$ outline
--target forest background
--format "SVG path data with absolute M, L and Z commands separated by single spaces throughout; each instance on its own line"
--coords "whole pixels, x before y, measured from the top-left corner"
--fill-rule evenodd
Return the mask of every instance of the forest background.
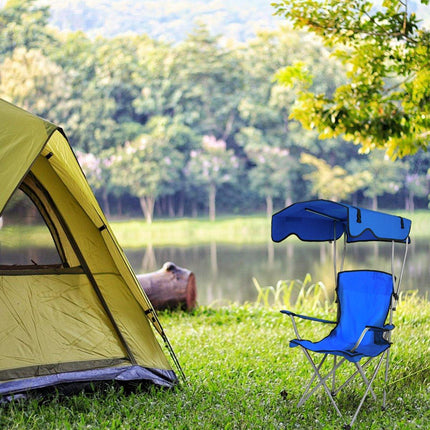
M 138 216 L 143 212 L 149 223 L 155 217 L 175 217 L 207 215 L 213 220 L 216 213 L 235 214 L 271 213 L 294 201 L 319 197 L 374 207 L 415 209 L 428 207 L 430 187 L 430 156 L 425 150 L 392 162 L 381 149 L 361 154 L 357 146 L 339 137 L 321 140 L 316 132 L 303 129 L 290 115 L 297 96 L 296 91 L 281 84 L 276 78 L 278 72 L 300 60 L 313 76 L 311 91 L 329 95 L 347 79 L 343 65 L 318 38 L 289 27 L 284 19 L 275 19 L 269 2 L 258 0 L 236 3 L 228 9 L 224 2 L 185 1 L 163 2 L 163 9 L 156 1 L 70 1 L 0 0 L 0 97 L 18 105 L 63 127 L 91 185 L 108 216 Z M 423 24 L 428 26 L 430 19 L 428 7 L 411 2 Z

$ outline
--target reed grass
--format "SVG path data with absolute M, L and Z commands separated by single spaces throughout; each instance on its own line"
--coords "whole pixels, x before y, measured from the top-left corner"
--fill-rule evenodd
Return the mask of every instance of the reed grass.
M 276 283 L 275 287 L 271 286 L 261 286 L 257 279 L 253 277 L 253 283 L 258 293 L 256 301 L 257 306 L 261 304 L 266 307 L 279 308 L 285 308 L 292 310 L 300 311 L 306 309 L 314 311 L 320 308 L 327 311 L 333 304 L 329 296 L 328 290 L 322 281 L 312 282 L 311 274 L 307 273 L 303 281 L 299 279 L 287 280 L 280 280 Z

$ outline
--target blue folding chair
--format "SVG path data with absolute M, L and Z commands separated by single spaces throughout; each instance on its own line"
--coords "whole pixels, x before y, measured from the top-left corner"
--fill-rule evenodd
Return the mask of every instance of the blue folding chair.
M 338 321 L 330 321 L 296 314 L 287 310 L 280 311 L 290 317 L 297 338 L 290 341 L 290 347 L 300 347 L 312 367 L 314 372 L 298 404 L 301 407 L 320 387 L 324 389 L 339 416 L 344 418 L 335 400 L 335 396 L 359 375 L 366 388 L 351 420 L 345 427 L 349 428 L 354 424 L 369 392 L 376 401 L 376 395 L 372 386 L 385 358 L 386 364 L 382 406 L 386 405 L 386 386 L 388 379 L 390 342 L 393 318 L 406 259 L 411 222 L 407 219 L 325 200 L 317 200 L 308 202 L 297 203 L 272 216 L 272 239 L 278 242 L 293 234 L 306 241 L 332 241 L 334 254 L 334 270 L 336 277 L 336 291 L 338 306 Z M 359 270 L 343 271 L 347 243 L 365 241 L 370 240 L 390 241 L 392 244 L 391 273 L 373 270 Z M 295 321 L 296 317 L 334 326 L 330 333 L 320 341 L 314 342 L 301 338 Z M 397 242 L 405 243 L 405 249 L 399 279 L 394 276 L 394 244 Z M 351 362 L 355 367 L 355 372 L 336 387 L 336 372 L 344 362 Z M 341 270 L 337 273 L 336 252 L 336 241 L 344 234 L 344 248 L 342 257 Z M 333 367 L 322 376 L 323 365 L 329 355 L 333 357 Z M 366 369 L 374 358 L 378 358 L 370 375 L 366 375 Z M 323 354 L 321 361 L 317 365 L 310 353 Z M 365 359 L 365 364 L 360 364 L 361 359 Z

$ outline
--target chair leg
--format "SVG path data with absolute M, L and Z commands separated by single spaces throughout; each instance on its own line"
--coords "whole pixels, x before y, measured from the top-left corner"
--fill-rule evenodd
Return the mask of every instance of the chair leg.
M 336 376 L 336 366 L 337 356 L 335 355 L 333 355 L 333 367 L 332 384 L 332 395 L 335 395 L 336 383 L 335 378 L 336 380 L 335 374 Z
M 376 396 L 373 390 L 372 385 L 381 367 L 384 357 L 386 357 L 385 384 L 387 383 L 388 373 L 388 368 L 389 350 L 388 350 L 382 354 L 369 381 L 363 370 L 370 362 L 371 358 L 361 366 L 359 363 L 355 363 L 357 370 L 353 375 L 336 390 L 334 390 L 335 378 L 335 372 L 343 363 L 347 359 L 343 358 L 338 363 L 335 357 L 333 367 L 325 376 L 321 375 L 320 370 L 328 355 L 329 354 L 324 354 L 324 356 L 317 366 L 308 352 L 303 346 L 301 348 L 304 354 L 313 368 L 314 373 L 303 394 L 297 406 L 302 406 L 317 389 L 322 386 L 329 398 L 334 408 L 340 417 L 344 420 L 344 417 L 339 408 L 334 398 L 341 388 L 348 384 L 357 374 L 360 374 L 366 386 L 365 391 L 350 423 L 346 425 L 346 428 L 351 428 L 353 424 L 354 424 L 368 394 L 370 393 L 375 400 L 377 400 Z M 328 381 L 331 376 L 332 380 L 332 385 L 333 391 L 331 392 L 328 387 L 326 381 Z M 311 390 L 309 389 L 317 377 L 319 379 L 319 383 Z M 385 406 L 385 397 L 383 406 Z M 384 388 L 384 396 L 385 394 L 385 386 Z
M 386 405 L 386 391 L 389 373 L 389 366 L 390 350 L 388 349 L 386 353 L 386 360 L 385 377 L 383 393 L 383 401 L 382 408 L 385 409 Z
M 372 388 L 369 384 L 369 382 L 362 368 L 359 363 L 355 363 L 356 366 L 366 386 L 369 387 L 369 391 L 374 399 L 376 402 L 377 400 L 377 398 Z
M 318 387 L 321 385 L 324 389 L 330 400 L 334 408 L 340 417 L 343 419 L 343 416 L 338 407 L 329 389 L 326 384 L 325 380 L 330 376 L 331 372 L 324 378 L 320 375 L 319 370 L 319 369 L 315 364 L 310 355 L 306 349 L 302 347 L 302 349 L 304 353 L 314 370 L 315 374 L 318 378 L 320 381 L 320 385 L 319 383 Z
M 312 395 L 321 385 L 321 383 L 317 384 L 309 393 L 308 391 L 316 376 L 317 376 L 315 372 L 303 396 L 298 406 L 302 406 Z M 321 378 L 325 381 L 324 382 L 328 380 L 331 375 L 341 366 L 345 360 L 347 359 L 343 358 L 340 362 L 336 363 L 336 366 L 323 377 Z M 335 393 L 331 393 L 333 398 L 337 394 L 337 390 Z M 320 368 L 322 363 L 322 361 L 318 367 L 318 371 Z
M 335 390 L 334 395 L 336 395 L 347 385 L 359 374 L 359 371 L 357 370 L 340 386 Z M 371 359 L 370 359 L 367 361 L 361 366 L 363 370 L 372 360 L 373 359 Z
M 314 371 L 314 373 L 312 377 L 311 377 L 310 381 L 307 386 L 302 396 L 297 405 L 297 407 L 301 407 L 312 394 L 315 391 L 310 391 L 312 392 L 308 395 L 307 395 L 309 390 L 317 375 Z M 324 362 L 327 357 L 327 355 L 326 353 L 317 367 L 318 371 L 319 371 L 322 366 Z
M 372 385 L 374 381 L 381 366 L 385 353 L 383 353 L 370 380 L 365 392 L 355 413 L 349 425 L 351 428 L 354 423 L 363 404 L 367 396 L 371 389 L 371 385 Z

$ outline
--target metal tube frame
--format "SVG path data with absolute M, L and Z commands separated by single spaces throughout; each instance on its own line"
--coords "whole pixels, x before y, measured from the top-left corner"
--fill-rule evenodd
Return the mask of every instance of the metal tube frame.
M 354 424 L 367 396 L 370 393 L 376 402 L 377 398 L 372 386 L 382 364 L 383 359 L 385 358 L 385 372 L 382 407 L 384 409 L 386 405 L 386 390 L 389 373 L 389 362 L 390 350 L 389 348 L 382 353 L 369 381 L 364 371 L 373 359 L 369 358 L 362 366 L 358 363 L 354 363 L 357 369 L 342 385 L 337 388 L 335 387 L 336 381 L 335 376 L 336 370 L 347 360 L 343 357 L 338 363 L 335 355 L 332 369 L 324 376 L 321 375 L 320 370 L 328 355 L 327 352 L 317 366 L 305 347 L 301 346 L 302 351 L 313 368 L 314 372 L 297 406 L 299 407 L 303 405 L 319 387 L 323 387 L 338 415 L 345 420 L 334 398 L 339 392 L 343 388 L 347 385 L 358 375 L 360 375 L 366 387 L 364 394 L 349 424 L 349 429 Z M 396 309 L 397 303 L 399 299 L 399 292 L 404 271 L 409 242 L 409 238 L 405 242 L 405 249 L 399 276 L 397 283 L 394 271 L 395 247 L 395 241 L 391 241 L 391 273 L 393 281 L 393 295 L 391 301 L 389 313 L 389 324 L 391 325 L 393 321 L 393 314 Z M 336 219 L 334 225 L 333 256 L 334 266 L 335 284 L 337 284 L 337 261 L 336 232 Z M 343 270 L 346 253 L 346 235 L 345 233 L 340 271 Z M 298 339 L 301 339 L 295 321 L 294 316 L 290 315 L 295 333 Z M 357 348 L 365 334 L 369 329 L 366 327 L 353 349 Z M 390 342 L 392 332 L 388 329 L 384 335 Z M 332 380 L 332 390 L 330 391 L 326 383 L 331 376 Z M 317 377 L 320 382 L 311 390 L 310 388 Z

